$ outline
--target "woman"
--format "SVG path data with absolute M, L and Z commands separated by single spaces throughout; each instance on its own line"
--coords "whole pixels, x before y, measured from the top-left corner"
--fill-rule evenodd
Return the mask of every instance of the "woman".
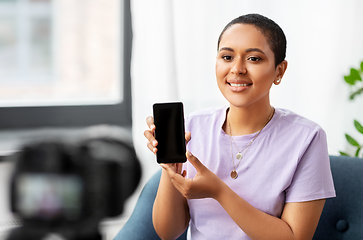
M 203 110 L 189 115 L 186 119 L 187 161 L 184 165 L 178 164 L 161 164 L 163 169 L 158 191 L 153 210 L 153 221 L 156 232 L 163 239 L 174 239 L 189 226 L 188 239 L 311 239 L 317 226 L 326 198 L 334 197 L 335 193 L 330 168 L 325 132 L 315 123 L 288 110 L 276 109 L 270 105 L 269 92 L 272 85 L 279 85 L 287 67 L 285 58 L 286 40 L 284 33 L 276 23 L 266 17 L 256 14 L 250 14 L 236 18 L 227 25 L 219 37 L 216 64 L 216 76 L 219 89 L 229 103 L 228 107 Z M 157 141 L 154 137 L 155 126 L 152 117 L 148 117 L 147 122 L 150 130 L 145 131 L 149 149 L 156 153 L 157 149 Z

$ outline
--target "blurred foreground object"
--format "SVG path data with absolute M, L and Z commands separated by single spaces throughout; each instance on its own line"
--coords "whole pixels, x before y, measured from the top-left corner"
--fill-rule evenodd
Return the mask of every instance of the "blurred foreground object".
M 83 139 L 76 143 L 67 143 L 63 141 L 47 141 L 27 144 L 18 153 L 14 154 L 15 166 L 11 181 L 11 209 L 23 222 L 23 226 L 10 233 L 8 240 L 33 239 L 54 239 L 54 235 L 59 236 L 55 239 L 78 240 L 95 240 L 102 239 L 99 229 L 99 223 L 103 217 L 114 217 L 122 214 L 125 201 L 134 192 L 138 185 L 141 177 L 141 167 L 134 150 L 130 145 L 118 139 L 106 136 Z

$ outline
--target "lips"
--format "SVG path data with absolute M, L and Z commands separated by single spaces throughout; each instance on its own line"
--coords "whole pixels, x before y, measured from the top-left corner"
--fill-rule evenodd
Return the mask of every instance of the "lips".
M 231 91 L 236 92 L 241 92 L 249 88 L 249 87 L 253 84 L 245 81 L 244 81 L 231 80 L 226 83 L 230 86 Z

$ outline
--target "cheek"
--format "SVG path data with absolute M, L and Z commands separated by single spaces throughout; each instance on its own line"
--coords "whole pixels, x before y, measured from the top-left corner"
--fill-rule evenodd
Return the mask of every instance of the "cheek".
M 215 73 L 217 84 L 219 89 L 222 90 L 221 87 L 223 85 L 224 85 L 225 74 L 221 73 L 223 72 L 221 66 L 217 64 L 216 65 L 215 69 Z
M 217 62 L 215 67 L 215 71 L 216 75 L 218 81 L 221 80 L 228 74 L 229 70 L 228 66 L 224 65 L 226 64 L 221 64 Z
M 253 74 L 254 72 L 254 77 L 255 81 L 257 80 L 265 82 L 269 82 L 273 83 L 273 82 L 275 78 L 275 71 L 270 68 L 266 67 L 264 67 L 260 68 L 254 69 Z M 251 72 L 253 71 L 250 71 L 251 75 L 252 74 Z

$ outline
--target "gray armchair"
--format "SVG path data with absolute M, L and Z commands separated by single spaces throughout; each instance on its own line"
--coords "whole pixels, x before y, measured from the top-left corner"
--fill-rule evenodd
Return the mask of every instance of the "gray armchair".
M 327 199 L 325 206 L 316 231 L 313 240 L 344 240 L 363 239 L 363 158 L 353 158 L 341 156 L 330 156 L 331 166 L 332 173 L 336 190 L 336 198 Z
M 363 239 L 363 159 L 359 158 L 354 158 L 339 156 L 330 156 L 331 166 L 334 181 L 337 195 L 336 198 L 327 199 L 326 203 L 315 234 L 313 240 L 344 240 Z M 144 187 L 140 195 L 139 199 L 131 216 L 125 225 L 113 240 L 157 240 L 161 239 L 157 235 L 152 224 L 152 210 L 153 202 L 155 198 L 160 178 L 161 170 L 152 177 Z M 180 240 L 186 240 L 186 231 L 177 239 Z

